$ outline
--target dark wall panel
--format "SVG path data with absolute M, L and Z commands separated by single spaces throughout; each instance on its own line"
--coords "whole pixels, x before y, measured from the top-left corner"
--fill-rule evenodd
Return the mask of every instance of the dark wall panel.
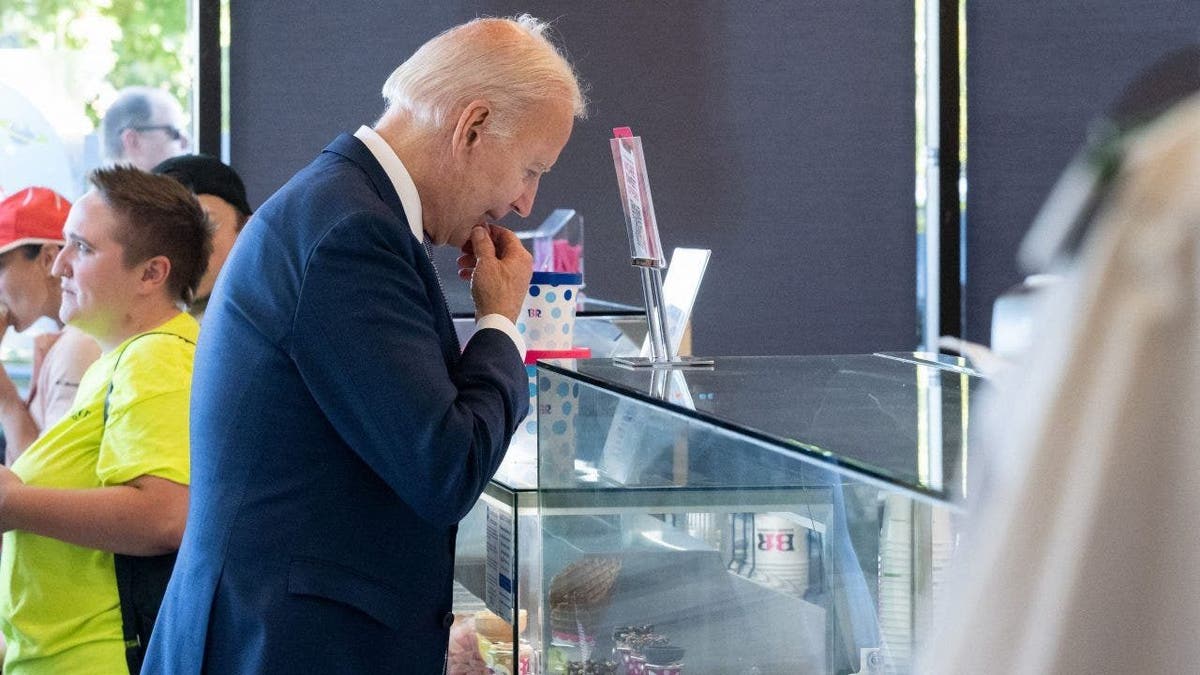
M 302 1 L 231 3 L 231 159 L 245 176 L 254 202 L 263 200 L 339 132 L 373 121 L 383 109 L 379 89 L 389 72 L 425 40 L 445 28 L 478 15 L 503 15 L 522 10 L 553 20 L 582 77 L 590 83 L 591 117 L 578 125 L 555 170 L 543 182 L 530 226 L 558 206 L 577 208 L 586 218 L 587 283 L 592 296 L 641 304 L 638 276 L 631 266 L 608 144 L 612 126 L 630 125 L 643 137 L 664 247 L 695 246 L 715 249 L 694 317 L 696 351 L 711 354 L 831 353 L 911 348 L 916 343 L 913 109 L 913 8 L 905 3 L 852 2 L 551 2 L 330 3 Z
M 1135 76 L 1167 52 L 1200 39 L 1200 3 L 1171 0 L 1146 0 L 1135 3 L 1118 0 L 1073 0 L 1069 2 L 1046 2 L 1038 0 L 1007 0 L 1003 2 L 967 2 L 967 79 L 968 140 L 967 335 L 972 341 L 989 341 L 991 304 L 998 295 L 1021 278 L 1014 258 L 1020 241 L 1055 180 L 1084 141 L 1088 123 L 1100 115 Z

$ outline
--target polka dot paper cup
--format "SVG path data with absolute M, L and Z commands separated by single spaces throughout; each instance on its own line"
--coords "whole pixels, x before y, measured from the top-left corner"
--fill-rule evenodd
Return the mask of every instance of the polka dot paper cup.
M 529 290 L 517 322 L 517 329 L 522 335 L 529 350 L 560 350 L 572 348 L 574 339 L 574 324 L 578 292 L 582 284 L 582 273 L 533 272 Z
M 513 444 L 525 448 L 535 448 L 544 478 L 550 483 L 558 483 L 573 478 L 575 451 L 575 417 L 579 394 L 578 384 L 562 382 L 552 386 L 549 377 L 538 377 L 536 362 L 540 359 L 560 359 L 565 367 L 573 368 L 576 360 L 590 358 L 591 353 L 589 348 L 577 348 L 568 350 L 530 350 L 526 357 L 526 366 L 529 382 L 530 414 L 521 422 L 513 439 Z M 539 443 L 539 418 L 543 422 L 540 427 L 544 436 Z

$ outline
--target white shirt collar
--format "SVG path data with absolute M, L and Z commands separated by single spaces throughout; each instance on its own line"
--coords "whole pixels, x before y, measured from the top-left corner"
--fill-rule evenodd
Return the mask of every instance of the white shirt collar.
M 409 173 L 390 145 L 373 129 L 363 125 L 353 135 L 364 143 L 388 176 L 399 198 L 413 235 L 419 242 L 424 240 L 421 202 L 416 187 Z

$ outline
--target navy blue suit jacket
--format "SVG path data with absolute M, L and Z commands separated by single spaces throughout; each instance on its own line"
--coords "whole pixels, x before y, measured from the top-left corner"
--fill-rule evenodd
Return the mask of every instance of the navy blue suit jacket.
M 143 672 L 176 675 L 187 673 L 441 673 L 448 636 L 456 523 L 468 512 L 501 462 L 511 434 L 528 409 L 526 376 L 517 348 L 500 330 L 481 329 L 461 353 L 434 267 L 414 237 L 390 180 L 366 147 L 356 138 L 342 134 L 259 210 L 240 236 L 209 304 L 196 355 L 191 412 L 192 483 L 188 525 Z

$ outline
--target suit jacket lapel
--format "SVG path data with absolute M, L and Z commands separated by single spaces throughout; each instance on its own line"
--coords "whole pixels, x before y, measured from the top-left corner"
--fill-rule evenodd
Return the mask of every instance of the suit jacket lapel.
M 326 147 L 325 151 L 340 155 L 361 168 L 365 172 L 378 194 L 384 202 L 407 227 L 409 222 L 390 178 L 364 143 L 351 134 L 343 133 Z M 417 267 L 425 279 L 435 311 L 438 315 L 437 327 L 448 364 L 457 362 L 461 349 L 440 281 L 427 246 L 422 241 L 415 246 Z

